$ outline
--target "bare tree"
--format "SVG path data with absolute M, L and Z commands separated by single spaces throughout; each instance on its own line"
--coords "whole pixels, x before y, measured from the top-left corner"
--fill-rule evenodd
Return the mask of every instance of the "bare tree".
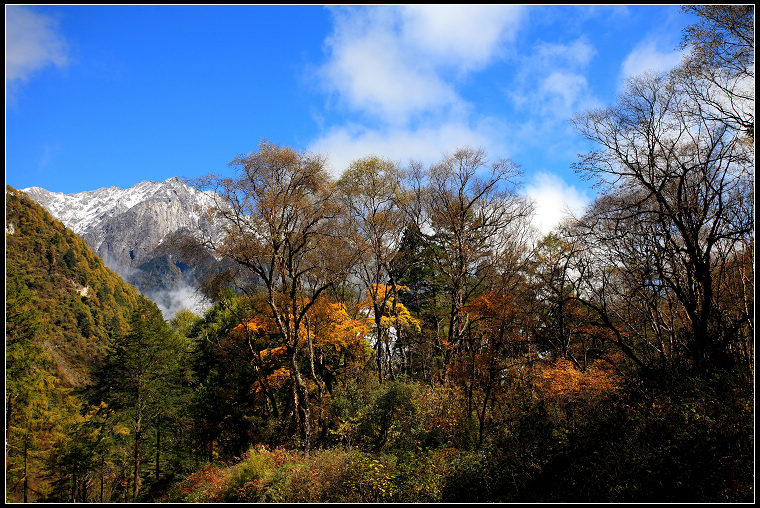
M 694 366 L 701 370 L 725 352 L 725 340 L 720 338 L 721 302 L 716 299 L 716 274 L 724 261 L 719 252 L 731 251 L 754 230 L 753 217 L 743 215 L 752 193 L 748 182 L 754 170 L 741 147 L 738 133 L 724 122 L 694 114 L 691 100 L 677 86 L 677 77 L 648 75 L 632 79 L 615 106 L 576 117 L 573 122 L 580 132 L 600 147 L 584 155 L 574 168 L 595 180 L 606 190 L 583 219 L 574 226 L 573 235 L 585 244 L 584 285 L 589 302 L 615 331 L 616 339 L 639 364 L 645 361 L 630 346 L 630 339 L 635 335 L 651 346 L 669 334 L 673 339 L 685 336 L 684 346 L 689 352 Z M 683 329 L 658 330 L 656 342 L 648 341 L 657 326 L 665 326 L 667 322 L 660 313 L 666 310 L 670 318 L 682 313 Z M 658 351 L 665 355 L 666 347 L 660 343 Z M 626 324 L 621 328 L 612 326 L 614 322 Z M 652 319 L 642 319 L 648 312 Z
M 304 449 L 308 454 L 311 438 L 308 388 L 299 370 L 298 357 L 303 341 L 302 326 L 309 310 L 322 293 L 340 279 L 342 264 L 338 251 L 341 244 L 334 219 L 340 210 L 333 198 L 333 187 L 325 170 L 323 158 L 262 141 L 257 152 L 235 158 L 229 165 L 236 169 L 237 177 L 227 178 L 210 175 L 195 182 L 199 188 L 214 190 L 223 200 L 213 208 L 213 220 L 223 228 L 223 238 L 219 243 L 207 238 L 204 244 L 217 255 L 233 261 L 237 267 L 256 275 L 266 292 L 268 305 L 286 350 L 293 390 L 294 415 L 304 441 Z M 226 277 L 227 282 L 240 281 L 239 274 Z M 247 291 L 258 289 L 242 286 Z
M 356 274 L 366 290 L 371 302 L 376 334 L 376 362 L 379 380 L 383 380 L 386 374 L 393 379 L 389 332 L 381 325 L 382 318 L 392 305 L 390 312 L 395 314 L 398 297 L 398 285 L 389 266 L 396 255 L 407 222 L 397 200 L 401 192 L 401 182 L 400 173 L 396 165 L 390 161 L 371 156 L 353 161 L 338 182 L 340 199 L 345 208 L 351 243 L 357 250 Z M 401 330 L 396 322 L 396 341 Z
M 531 205 L 517 194 L 516 189 L 519 167 L 512 161 L 505 159 L 489 162 L 483 150 L 461 148 L 424 171 L 417 167 L 410 173 L 412 199 L 408 200 L 407 214 L 418 222 L 416 229 L 430 247 L 437 270 L 442 274 L 448 285 L 449 325 L 445 340 L 446 352 L 445 363 L 466 346 L 463 341 L 470 321 L 465 304 L 481 289 L 487 274 L 493 273 L 492 267 L 504 254 L 514 252 L 522 237 L 525 221 L 532 211 Z
M 679 78 L 678 83 L 682 90 L 692 98 L 700 116 L 724 123 L 746 135 L 751 146 L 754 139 L 754 5 L 690 5 L 682 8 L 698 16 L 698 22 L 685 29 L 682 46 L 691 50 L 682 65 L 674 71 Z

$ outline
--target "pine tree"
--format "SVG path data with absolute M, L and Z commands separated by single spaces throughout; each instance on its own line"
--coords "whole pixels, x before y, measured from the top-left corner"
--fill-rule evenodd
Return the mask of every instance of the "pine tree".
M 132 500 L 137 500 L 141 483 L 142 462 L 151 428 L 160 428 L 161 422 L 176 412 L 183 399 L 179 394 L 183 389 L 183 361 L 187 349 L 184 338 L 173 331 L 163 319 L 159 310 L 153 302 L 143 299 L 129 318 L 129 330 L 108 355 L 103 368 L 99 373 L 96 393 L 113 409 L 119 414 L 132 436 Z

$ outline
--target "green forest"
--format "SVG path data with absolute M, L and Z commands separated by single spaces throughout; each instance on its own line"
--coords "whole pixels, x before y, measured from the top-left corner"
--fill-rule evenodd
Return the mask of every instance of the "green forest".
M 223 269 L 208 272 L 200 289 L 214 304 L 201 316 L 185 310 L 166 322 L 157 306 L 119 278 L 75 235 L 24 194 L 6 185 L 6 502 L 753 502 L 754 494 L 754 96 L 744 97 L 742 85 L 754 80 L 754 6 L 694 6 L 700 21 L 682 36 L 690 56 L 671 73 L 632 78 L 616 103 L 575 117 L 570 122 L 594 147 L 579 157 L 574 169 L 597 185 L 598 196 L 582 216 L 566 220 L 552 233 L 537 240 L 531 228 L 532 205 L 520 192 L 521 166 L 470 147 L 459 147 L 431 165 L 413 162 L 404 166 L 375 154 L 354 161 L 336 181 L 329 177 L 323 156 L 266 141 L 228 164 L 234 176 L 209 175 L 190 181 L 197 188 L 218 193 L 217 205 L 203 211 L 220 235 L 206 238 L 200 231 L 174 237 L 171 247 L 188 259 L 218 259 Z

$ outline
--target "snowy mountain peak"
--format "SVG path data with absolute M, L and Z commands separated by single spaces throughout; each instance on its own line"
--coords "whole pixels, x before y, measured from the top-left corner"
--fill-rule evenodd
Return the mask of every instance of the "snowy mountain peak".
M 85 236 L 105 221 L 128 212 L 138 205 L 154 200 L 160 203 L 170 204 L 174 199 L 178 200 L 179 207 L 186 214 L 195 216 L 193 222 L 197 222 L 196 205 L 207 206 L 213 202 L 212 193 L 202 192 L 187 185 L 177 177 L 172 177 L 163 182 L 143 181 L 129 188 L 109 187 L 69 194 L 48 191 L 39 187 L 32 187 L 21 190 L 48 210 L 55 217 L 80 236 Z
M 136 266 L 152 257 L 154 249 L 170 235 L 181 230 L 195 231 L 204 226 L 197 210 L 211 205 L 214 199 L 212 192 L 202 192 L 185 184 L 180 178 L 172 177 L 163 182 L 143 181 L 129 188 L 109 187 L 69 194 L 51 192 L 38 187 L 32 187 L 22 190 L 48 210 L 51 214 L 84 239 L 91 248 L 119 273 L 123 273 L 128 267 Z

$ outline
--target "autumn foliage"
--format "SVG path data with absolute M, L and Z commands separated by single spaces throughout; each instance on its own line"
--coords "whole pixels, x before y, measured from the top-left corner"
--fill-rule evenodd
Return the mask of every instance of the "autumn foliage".
M 586 210 L 540 239 L 531 226 L 532 204 L 520 193 L 520 166 L 509 159 L 490 159 L 484 150 L 462 147 L 427 166 L 413 160 L 405 167 L 376 155 L 355 160 L 335 182 L 323 157 L 265 141 L 230 163 L 234 176 L 210 175 L 192 182 L 220 197 L 214 206 L 199 213 L 218 224 L 222 240 L 190 234 L 182 241 L 221 260 L 223 268 L 200 285 L 214 303 L 201 317 L 186 311 L 167 324 L 155 306 L 119 283 L 79 241 L 9 187 L 9 217 L 18 233 L 8 234 L 6 445 L 8 501 L 337 502 L 751 502 L 754 496 L 754 118 L 742 88 L 753 69 L 724 67 L 727 54 L 750 63 L 755 50 L 747 33 L 753 8 L 693 7 L 702 22 L 685 33 L 694 53 L 672 73 L 631 78 L 613 106 L 579 115 L 571 121 L 594 146 L 574 167 L 597 182 L 602 192 Z M 74 292 L 79 284 L 92 287 L 94 296 Z

